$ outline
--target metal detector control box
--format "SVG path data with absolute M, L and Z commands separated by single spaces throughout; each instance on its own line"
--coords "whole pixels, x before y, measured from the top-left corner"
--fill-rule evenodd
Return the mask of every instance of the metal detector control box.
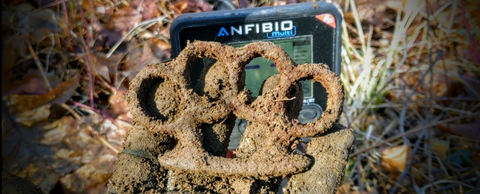
M 235 47 L 240 47 L 251 42 L 260 41 L 269 41 L 282 47 L 297 64 L 312 63 L 326 63 L 334 73 L 340 74 L 341 28 L 342 17 L 336 7 L 328 3 L 322 2 L 313 2 L 271 7 L 266 7 L 197 13 L 191 14 L 184 14 L 175 19 L 171 27 L 171 34 L 172 54 L 175 58 L 187 44 L 187 41 L 193 42 L 194 40 L 215 41 Z M 327 94 L 321 84 L 303 80 L 304 104 L 299 117 L 300 122 L 305 123 L 321 116 L 326 107 Z M 253 96 L 257 95 L 263 81 L 271 75 L 278 74 L 278 70 L 273 62 L 263 58 L 255 58 L 246 67 L 246 77 L 245 88 L 250 90 Z M 200 76 L 202 67 L 195 65 L 192 70 L 192 83 Z

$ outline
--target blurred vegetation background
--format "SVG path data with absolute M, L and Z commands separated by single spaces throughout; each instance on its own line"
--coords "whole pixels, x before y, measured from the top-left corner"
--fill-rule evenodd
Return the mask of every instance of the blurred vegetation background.
M 170 58 L 169 27 L 175 18 L 184 13 L 213 11 L 222 1 L 190 0 L 14 0 L 2 2 L 2 170 L 18 176 L 38 186 L 46 193 L 105 193 L 107 180 L 111 175 L 126 133 L 131 127 L 132 117 L 124 97 L 130 80 L 147 64 L 164 62 Z M 479 50 L 480 26 L 479 2 L 474 0 L 339 0 L 331 1 L 343 15 L 342 79 L 347 97 L 341 123 L 355 130 L 357 140 L 342 184 L 337 193 L 452 193 L 457 194 L 480 193 L 480 162 L 480 54 Z M 237 8 L 272 6 L 305 2 L 301 0 L 235 0 L 231 3 Z

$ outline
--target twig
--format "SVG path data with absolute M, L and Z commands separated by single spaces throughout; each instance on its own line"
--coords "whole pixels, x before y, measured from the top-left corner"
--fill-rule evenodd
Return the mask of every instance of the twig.
M 107 58 L 109 58 L 113 53 L 127 37 L 128 37 L 138 28 L 142 28 L 146 26 L 154 24 L 157 22 L 161 21 L 165 21 L 169 22 L 169 20 L 165 20 L 166 16 L 162 16 L 162 17 L 155 18 L 143 21 L 138 24 L 135 25 L 132 29 L 127 32 L 127 34 L 120 39 L 118 41 L 109 51 L 106 55 Z
M 452 9 L 449 21 L 447 28 L 446 36 L 448 37 L 452 31 L 453 24 L 455 20 L 455 16 L 457 11 L 458 5 L 457 6 L 458 2 L 457 0 L 452 0 Z
M 62 8 L 64 11 L 63 10 L 64 15 L 67 28 L 70 26 L 69 24 L 68 9 L 66 5 L 66 0 L 62 0 L 61 3 L 62 1 Z M 71 36 L 69 32 L 66 33 L 68 42 L 70 43 L 73 42 L 70 40 L 72 40 Z M 73 48 L 72 45 L 73 44 L 69 44 L 68 47 L 69 48 L 71 52 L 75 53 Z
M 86 109 L 90 110 L 98 114 L 107 119 L 108 119 L 113 122 L 115 119 L 105 114 L 101 113 L 102 112 L 94 108 L 90 107 L 78 102 L 71 100 L 68 101 L 70 102 L 76 106 Z
M 103 137 L 99 134 L 98 133 L 98 132 L 94 130 L 92 126 L 88 125 L 87 126 L 88 128 L 99 141 L 108 148 L 115 152 L 115 154 L 118 154 L 120 151 L 114 147 Z
M 432 146 L 431 148 L 432 142 L 432 138 L 433 138 L 431 134 L 433 129 L 429 128 L 427 132 L 426 130 L 427 140 L 428 140 L 426 146 L 428 146 L 427 149 L 427 156 L 428 154 L 427 164 L 429 179 L 430 184 L 434 179 L 432 175 Z M 434 101 L 430 100 L 425 104 L 431 105 L 429 107 L 425 106 L 426 111 L 425 112 L 427 117 L 426 119 L 429 123 L 433 122 L 432 114 L 433 102 Z M 430 72 L 430 81 L 429 79 L 430 87 L 430 93 L 429 98 L 434 100 L 435 96 L 434 98 L 433 87 L 434 89 L 433 82 L 434 72 L 432 69 Z M 431 54 L 431 47 L 429 50 L 429 55 L 428 59 L 429 61 L 429 65 L 432 61 Z M 426 0 L 426 4 L 427 16 L 430 14 L 429 11 L 428 0 Z M 430 22 L 431 21 L 427 20 L 427 36 L 430 29 Z M 445 72 L 445 77 L 447 77 L 446 74 Z M 442 66 L 445 68 L 445 65 Z M 423 90 L 426 91 L 426 89 Z M 453 12 L 452 15 L 454 14 Z
M 54 47 L 55 42 L 53 33 L 50 33 L 51 46 L 48 51 L 46 58 L 46 63 L 45 72 L 48 72 L 50 63 L 49 59 L 50 60 L 51 53 Z
M 350 128 L 351 128 L 352 121 L 351 123 L 350 118 L 350 117 L 348 113 L 348 108 L 346 100 L 344 103 L 343 110 L 343 114 L 346 120 L 347 126 L 345 127 Z
M 363 31 L 361 23 L 359 18 L 360 18 L 357 11 L 355 2 L 354 0 L 350 0 L 350 5 L 352 9 L 352 11 L 354 15 L 355 23 L 358 29 L 358 33 L 359 37 L 362 47 L 362 53 L 366 53 L 366 51 L 365 40 Z
M 445 174 L 447 178 L 448 176 L 449 178 L 450 174 L 443 163 L 442 158 L 441 160 L 439 156 L 437 156 L 435 157 L 440 167 L 443 171 Z M 456 194 L 458 194 L 458 192 L 456 191 L 453 192 Z M 430 184 L 432 184 L 431 182 Z
M 364 112 L 369 109 L 365 108 L 366 107 L 372 107 L 371 106 L 375 101 L 375 99 L 381 95 L 382 95 L 383 92 L 382 91 L 386 89 L 387 87 L 387 85 L 384 85 L 381 89 L 377 90 L 381 92 L 377 92 L 371 99 L 370 97 L 370 99 L 365 106 L 365 107 L 361 107 L 360 107 L 361 109 L 359 113 L 357 113 L 357 115 L 353 117 L 352 116 L 351 123 L 354 123 L 363 113 Z M 352 111 L 354 111 L 353 109 Z
M 401 114 L 399 124 L 400 122 L 400 131 L 403 133 L 405 133 L 405 129 L 404 129 L 403 125 L 405 121 L 404 119 L 405 114 L 404 114 L 403 109 L 405 109 L 406 109 L 408 102 L 411 98 L 411 97 L 414 93 L 416 89 L 415 87 L 411 95 L 407 97 L 407 101 L 404 104 L 403 108 L 402 108 L 402 112 L 403 114 Z M 403 44 L 404 54 L 403 54 L 401 62 L 399 63 L 400 65 L 404 64 L 407 58 L 407 48 L 406 35 L 407 34 L 403 33 Z M 405 136 L 403 136 L 403 138 L 405 142 L 409 142 L 408 138 Z
M 358 155 L 362 153 L 375 148 L 402 137 L 403 136 L 409 135 L 423 130 L 432 127 L 442 124 L 447 123 L 461 119 L 468 118 L 470 118 L 480 116 L 480 111 L 476 111 L 478 112 L 475 112 L 470 115 L 465 115 L 454 117 L 436 122 L 437 123 L 433 123 L 419 127 L 410 130 L 404 133 L 396 135 L 392 137 L 385 140 L 384 141 L 366 148 L 364 148 L 356 152 L 351 155 L 353 157 Z
M 98 78 L 94 80 L 95 82 L 96 83 L 101 85 L 111 92 L 111 93 L 115 93 L 122 92 L 114 86 L 112 86 L 101 76 L 98 77 Z
M 38 57 L 33 50 L 33 49 L 29 41 L 27 39 L 27 46 L 29 50 L 29 51 L 34 59 L 35 63 L 39 69 L 40 73 L 41 73 L 45 83 L 47 86 L 47 91 L 52 91 L 52 88 L 47 78 L 46 74 L 40 61 Z M 80 115 L 79 115 L 72 109 L 68 106 L 66 104 L 62 103 L 61 106 L 66 109 L 77 119 L 81 119 Z
M 398 185 L 401 185 L 401 183 L 405 176 L 410 172 L 410 168 L 412 167 L 412 163 L 414 156 L 415 156 L 421 142 L 425 135 L 428 134 L 428 131 L 424 131 L 416 141 L 414 147 L 414 148 L 411 154 L 411 158 L 412 158 L 408 163 L 407 167 L 406 167 L 397 181 L 397 185 L 396 183 L 392 189 L 391 189 L 389 193 L 392 194 L 396 194 L 399 187 Z
M 61 106 L 66 109 L 73 115 L 75 119 L 80 120 L 82 119 L 81 116 L 70 107 L 64 103 L 62 103 Z
M 452 184 L 456 184 L 464 186 L 469 188 L 475 191 L 480 192 L 480 189 L 476 188 L 473 186 L 467 184 L 463 182 L 450 180 L 441 180 L 428 184 L 421 188 L 421 194 L 424 194 L 427 188 L 429 188 L 433 186 L 433 185 L 440 184 L 447 184 L 445 183 Z M 478 181 L 479 177 L 475 177 L 473 181 Z M 476 179 L 478 180 L 475 180 Z
M 90 58 L 90 54 L 91 52 L 89 47 L 91 34 L 90 33 L 87 20 L 86 21 L 85 15 L 82 8 L 81 9 L 80 3 L 76 0 L 78 9 L 79 10 L 82 17 L 83 22 L 85 27 L 86 33 L 86 42 L 84 42 L 83 38 L 80 38 L 80 39 L 84 45 L 85 46 L 86 56 L 87 69 L 89 78 L 89 91 L 90 107 L 94 108 L 94 92 L 93 81 L 94 79 L 92 71 L 92 64 Z
M 362 179 L 362 173 L 365 172 L 362 168 L 361 163 L 360 164 L 361 157 L 357 157 L 356 162 L 357 164 L 356 165 L 358 169 L 358 175 L 357 173 L 358 182 L 359 190 L 362 191 L 363 191 L 365 186 L 364 185 Z
M 45 72 L 42 64 L 32 47 L 29 40 L 27 40 L 26 43 L 27 43 L 27 47 L 34 60 L 37 67 L 42 75 L 42 79 L 43 78 L 45 83 L 47 86 L 47 91 L 51 91 L 52 89 L 52 88 L 47 78 L 47 76 Z
M 405 132 L 405 130 L 404 125 L 406 112 L 412 97 L 416 92 L 417 89 L 421 83 L 423 83 L 424 80 L 427 74 L 433 69 L 433 65 L 439 60 L 442 52 L 440 51 L 436 52 L 438 53 L 436 59 L 432 62 L 430 63 L 429 68 L 422 76 L 421 78 L 416 85 L 412 88 L 412 92 L 408 95 L 403 107 L 400 115 L 400 119 L 399 123 L 400 129 L 404 134 Z
M 120 153 L 118 152 L 120 151 L 113 146 L 103 137 L 99 134 L 89 125 L 88 126 L 89 131 L 91 131 L 101 143 L 116 153 Z M 102 115 L 105 118 L 113 122 L 114 120 L 114 119 L 104 114 L 101 114 L 100 111 L 85 105 L 81 103 L 76 102 L 72 100 L 70 100 L 70 102 L 77 106 L 91 110 L 98 114 Z

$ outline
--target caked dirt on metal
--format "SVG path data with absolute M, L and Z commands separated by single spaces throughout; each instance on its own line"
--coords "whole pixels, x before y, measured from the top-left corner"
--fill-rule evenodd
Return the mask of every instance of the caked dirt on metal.
M 166 63 L 149 65 L 142 70 L 131 83 L 127 96 L 134 118 L 133 128 L 127 136 L 114 173 L 109 182 L 109 193 L 259 193 L 277 193 L 281 182 L 286 176 L 290 177 L 287 185 L 279 190 L 285 193 L 333 193 L 341 180 L 354 138 L 351 130 L 347 129 L 336 122 L 341 113 L 344 96 L 343 88 L 337 75 L 324 64 L 295 64 L 282 48 L 272 43 L 264 42 L 256 42 L 237 49 L 219 43 L 196 41 L 187 45 L 176 59 Z M 303 93 L 300 83 L 303 79 L 322 83 L 328 94 L 327 107 L 321 118 L 307 124 L 300 124 L 296 119 L 302 107 Z M 279 74 L 269 78 L 264 82 L 259 97 L 252 98 L 249 91 L 243 90 L 245 83 L 245 66 L 256 57 L 262 57 L 271 60 L 276 64 Z M 236 118 L 246 119 L 248 124 L 234 158 L 226 158 L 229 139 Z M 195 61 L 207 58 L 216 60 L 205 66 L 197 84 L 193 87 L 190 80 L 190 72 Z M 295 147 L 302 137 L 311 137 L 306 153 L 295 152 Z

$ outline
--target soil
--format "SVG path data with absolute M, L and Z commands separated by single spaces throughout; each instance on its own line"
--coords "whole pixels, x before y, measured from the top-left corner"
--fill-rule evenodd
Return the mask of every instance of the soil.
M 341 113 L 343 101 L 343 88 L 337 75 L 322 64 L 306 64 L 297 66 L 284 51 L 281 47 L 265 42 L 255 42 L 238 49 L 213 42 L 195 41 L 187 46 L 176 59 L 168 63 L 147 65 L 131 83 L 127 98 L 134 117 L 134 126 L 127 136 L 114 173 L 109 182 L 109 193 L 173 193 L 177 192 L 222 193 L 276 193 L 280 190 L 289 193 L 308 192 L 333 193 L 340 182 L 354 140 L 352 130 L 346 129 L 335 122 Z M 296 120 L 301 109 L 303 96 L 300 80 L 310 79 L 321 83 L 328 92 L 327 108 L 320 119 L 304 125 Z M 242 91 L 245 81 L 245 65 L 258 56 L 275 61 L 280 75 L 271 76 L 262 86 L 261 95 L 256 98 L 251 97 L 248 91 Z M 241 118 L 249 121 L 236 152 L 236 158 L 226 158 L 227 149 L 235 118 Z M 190 72 L 196 61 L 205 58 L 215 59 L 215 62 L 205 66 L 198 82 L 195 86 L 191 86 Z M 299 153 L 294 150 L 301 137 L 312 137 L 306 153 Z M 285 188 L 280 188 L 280 183 L 288 174 L 292 177 Z

